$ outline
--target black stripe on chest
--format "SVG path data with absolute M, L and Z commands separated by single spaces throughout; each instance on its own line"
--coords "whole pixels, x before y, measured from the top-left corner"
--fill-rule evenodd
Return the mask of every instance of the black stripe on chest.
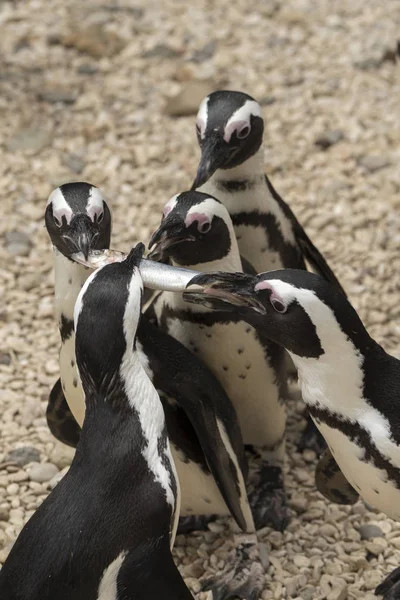
M 388 480 L 394 483 L 397 488 L 400 489 L 400 469 L 394 466 L 378 449 L 374 443 L 369 433 L 357 423 L 352 423 L 347 420 L 342 420 L 335 414 L 323 408 L 312 406 L 307 406 L 311 415 L 315 420 L 317 424 L 323 423 L 331 428 L 339 431 L 344 434 L 347 438 L 364 450 L 364 457 L 360 461 L 373 464 L 377 468 L 386 472 Z
M 273 251 L 279 254 L 283 267 L 288 268 L 292 268 L 307 269 L 300 250 L 297 245 L 286 242 L 282 234 L 279 223 L 274 214 L 266 212 L 261 212 L 257 210 L 247 212 L 245 211 L 231 215 L 234 226 L 236 228 L 241 226 L 252 227 L 256 229 L 264 229 L 267 235 L 268 243 L 268 247 L 262 248 L 261 252 Z
M 253 189 L 258 182 L 259 184 L 259 180 L 252 179 L 230 180 L 221 180 L 216 181 L 215 183 L 218 190 L 225 191 L 232 193 L 245 191 Z
M 63 314 L 61 314 L 60 322 L 59 325 L 59 329 L 62 342 L 63 343 L 70 338 L 74 331 L 74 322 L 73 320 L 68 318 Z

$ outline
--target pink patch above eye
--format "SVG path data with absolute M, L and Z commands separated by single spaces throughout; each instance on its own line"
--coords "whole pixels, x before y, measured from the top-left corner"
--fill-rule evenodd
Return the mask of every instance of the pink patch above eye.
M 264 290 L 270 290 L 271 292 L 270 300 L 272 301 L 276 301 L 280 303 L 286 308 L 287 304 L 281 296 L 277 293 L 273 287 L 268 281 L 265 280 L 260 282 L 255 285 L 255 291 Z
M 235 121 L 227 125 L 224 132 L 224 141 L 228 143 L 229 143 L 232 136 L 235 131 L 239 131 L 245 127 L 249 126 L 248 122 L 243 120 L 241 121 Z
M 188 214 L 185 220 L 185 226 L 188 227 L 194 222 L 198 221 L 198 225 L 202 225 L 206 223 L 210 223 L 210 219 L 209 218 L 206 214 L 202 213 L 191 213 L 189 214 Z
M 165 218 L 171 211 L 172 209 L 172 207 L 167 204 L 167 206 L 166 204 L 163 210 L 163 214 Z

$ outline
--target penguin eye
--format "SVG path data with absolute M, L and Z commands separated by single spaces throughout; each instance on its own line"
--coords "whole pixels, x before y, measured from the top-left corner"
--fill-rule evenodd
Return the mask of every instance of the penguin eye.
M 198 231 L 203 234 L 209 232 L 211 228 L 211 223 L 207 221 L 198 224 Z
M 61 228 L 62 224 L 62 220 L 58 217 L 54 215 L 53 214 L 53 218 L 55 225 L 59 228 Z
M 251 130 L 250 125 L 246 125 L 240 129 L 236 134 L 238 139 L 243 139 L 247 138 Z
M 283 314 L 284 313 L 287 311 L 287 306 L 277 299 L 275 298 L 271 298 L 270 300 L 271 304 L 276 312 Z

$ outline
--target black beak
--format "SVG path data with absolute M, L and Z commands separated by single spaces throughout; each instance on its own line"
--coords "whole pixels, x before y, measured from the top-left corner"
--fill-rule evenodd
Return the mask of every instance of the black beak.
M 254 276 L 238 272 L 236 273 L 214 272 L 216 273 L 206 273 L 196 276 L 187 284 L 186 289 L 183 293 L 183 299 L 187 302 L 204 305 L 210 308 L 222 310 L 235 310 L 235 308 L 250 308 L 261 314 L 266 314 L 265 307 L 258 298 L 254 288 L 258 280 Z
M 180 220 L 166 217 L 163 221 L 158 229 L 152 235 L 148 245 L 149 250 L 155 245 L 154 249 L 148 254 L 147 258 L 159 262 L 167 262 L 169 255 L 169 249 L 185 241 L 195 241 L 194 236 L 189 233 L 184 223 Z
M 207 182 L 217 169 L 222 168 L 229 159 L 231 155 L 231 151 L 226 143 L 221 138 L 220 134 L 216 133 L 205 138 L 201 145 L 201 157 L 196 176 L 191 189 L 194 190 L 199 188 Z
M 71 222 L 68 234 L 64 234 L 63 238 L 71 254 L 77 253 L 81 252 L 87 261 L 89 253 L 92 248 L 95 241 L 99 235 L 98 231 L 96 231 L 94 224 L 87 215 L 80 214 L 75 216 Z

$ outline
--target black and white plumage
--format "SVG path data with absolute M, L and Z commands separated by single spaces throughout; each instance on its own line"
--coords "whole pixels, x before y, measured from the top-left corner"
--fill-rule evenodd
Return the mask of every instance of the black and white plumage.
M 161 291 L 148 310 L 160 327 L 178 340 L 203 361 L 218 379 L 231 399 L 237 413 L 244 443 L 253 446 L 263 459 L 256 487 L 256 498 L 251 500 L 255 522 L 258 528 L 269 525 L 282 530 L 288 521 L 282 473 L 286 419 L 285 400 L 286 385 L 283 348 L 271 342 L 239 319 L 232 313 L 205 310 L 202 306 L 190 305 L 184 302 L 180 294 Z M 149 247 L 155 246 L 149 257 L 168 259 L 173 266 L 188 267 L 197 271 L 239 271 L 242 266 L 238 246 L 229 213 L 223 204 L 209 195 L 194 191 L 188 191 L 175 196 L 165 205 L 161 225 L 152 236 Z
M 23 529 L 0 572 L 0 597 L 5 600 L 141 600 L 159 597 L 184 600 L 192 598 L 173 561 L 170 549 L 174 540 L 179 510 L 179 485 L 169 446 L 163 409 L 157 393 L 143 368 L 136 349 L 136 331 L 141 312 L 142 281 L 137 266 L 143 250 L 136 248 L 123 263 L 106 266 L 92 275 L 85 284 L 77 299 L 75 317 L 77 363 L 86 398 L 86 416 L 75 457 L 67 474 L 46 499 Z
M 337 291 L 319 275 L 297 270 L 278 270 L 253 277 L 240 274 L 214 274 L 202 275 L 195 279 L 189 289 L 185 296 L 187 300 L 206 303 L 220 309 L 222 304 L 239 315 L 258 330 L 262 330 L 270 339 L 286 348 L 298 369 L 302 395 L 313 419 L 326 441 L 339 467 L 351 485 L 367 502 L 394 519 L 400 520 L 400 415 L 398 398 L 400 390 L 400 361 L 387 353 L 368 333 L 356 312 L 344 295 Z M 376 590 L 387 600 L 400 599 L 400 569 L 398 569 Z
M 265 172 L 264 163 L 263 140 L 264 124 L 261 107 L 255 99 L 245 93 L 234 91 L 217 91 L 206 97 L 200 105 L 196 122 L 197 135 L 201 151 L 201 157 L 193 187 L 217 198 L 226 206 L 232 219 L 241 255 L 259 272 L 284 268 L 306 269 L 306 261 L 338 289 L 343 289 L 322 255 L 312 242 L 290 208 L 278 194 Z M 314 446 L 318 452 L 321 448 L 315 436 L 316 430 L 311 425 L 306 431 L 300 443 L 300 448 Z
M 247 497 L 244 478 L 246 471 L 243 444 L 236 415 L 229 399 L 218 381 L 201 362 L 172 337 L 156 328 L 144 315 L 138 325 L 137 340 L 137 352 L 147 373 L 160 393 L 163 402 L 172 449 L 181 483 L 182 495 L 181 514 L 185 516 L 198 515 L 233 515 L 241 528 L 246 531 L 254 531 L 254 525 Z M 85 252 L 92 250 L 91 240 L 97 241 L 95 220 L 88 221 L 86 212 L 87 198 L 92 196 L 101 197 L 105 212 L 100 239 L 94 248 L 108 248 L 111 234 L 111 214 L 106 202 L 99 191 L 88 195 L 88 183 L 73 183 L 55 190 L 50 197 L 46 211 L 46 226 L 53 243 L 55 255 L 55 298 L 61 333 L 60 372 L 62 385 L 57 381 L 51 393 L 47 413 L 48 422 L 54 436 L 75 447 L 85 412 L 85 405 L 81 383 L 76 367 L 73 310 L 79 292 L 90 273 L 88 269 L 72 260 L 71 256 L 80 249 L 80 220 L 87 229 L 86 236 L 89 241 Z M 62 228 L 53 222 L 54 211 L 62 224 Z M 60 218 L 60 205 L 68 215 Z M 63 235 L 68 241 L 68 247 L 64 243 Z

